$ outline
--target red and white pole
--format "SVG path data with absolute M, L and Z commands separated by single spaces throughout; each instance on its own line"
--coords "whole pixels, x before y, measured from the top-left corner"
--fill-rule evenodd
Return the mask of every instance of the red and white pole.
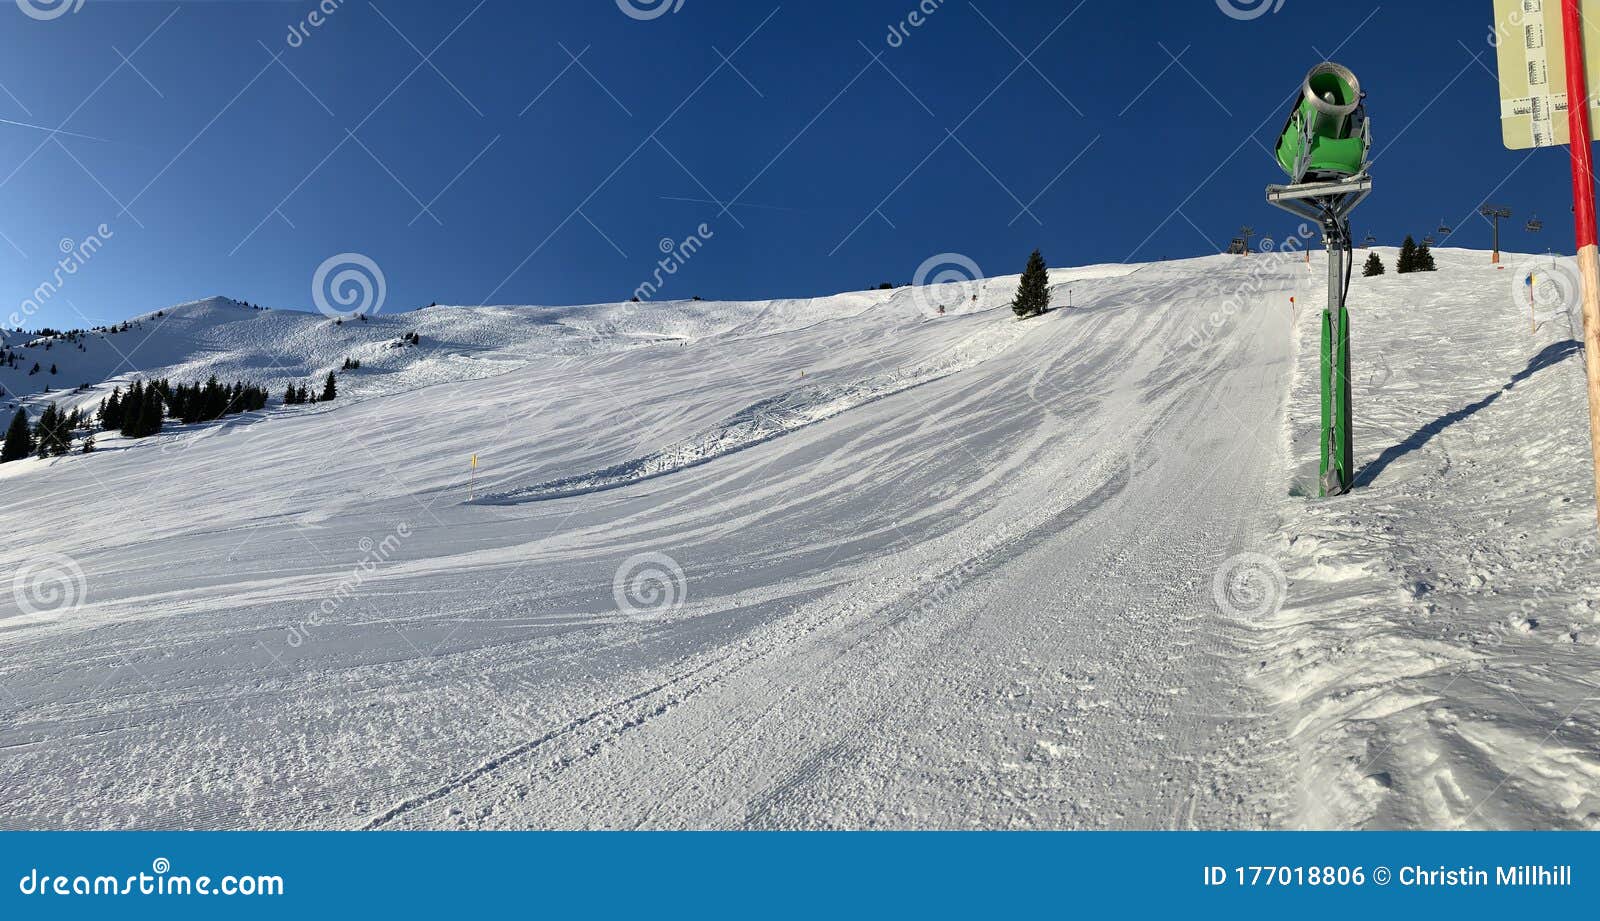
M 1600 242 L 1597 237 L 1591 134 L 1583 22 L 1579 0 L 1562 0 L 1563 24 L 1569 110 L 1569 147 L 1572 166 L 1578 266 L 1582 283 L 1582 308 L 1592 449 L 1594 458 L 1598 516 L 1600 512 Z

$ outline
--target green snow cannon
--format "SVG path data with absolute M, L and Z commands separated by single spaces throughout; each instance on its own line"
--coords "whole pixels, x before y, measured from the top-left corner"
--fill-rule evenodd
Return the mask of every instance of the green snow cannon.
M 1352 71 L 1338 64 L 1327 62 L 1315 66 L 1306 77 L 1276 148 L 1276 159 L 1294 184 L 1344 180 L 1364 173 L 1371 141 L 1370 128 L 1367 120 L 1359 81 Z

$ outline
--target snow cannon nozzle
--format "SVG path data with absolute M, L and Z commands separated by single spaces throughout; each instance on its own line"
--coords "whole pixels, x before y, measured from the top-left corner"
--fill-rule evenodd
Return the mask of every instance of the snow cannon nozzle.
M 1277 145 L 1276 159 L 1294 184 L 1342 180 L 1365 172 L 1371 141 L 1360 81 L 1350 69 L 1333 62 L 1324 62 L 1312 68 L 1303 81 Z

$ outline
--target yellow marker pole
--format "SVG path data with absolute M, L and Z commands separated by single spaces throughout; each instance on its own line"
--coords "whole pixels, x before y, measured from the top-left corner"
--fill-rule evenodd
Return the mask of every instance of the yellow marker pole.
M 476 453 L 471 457 L 469 473 L 469 501 L 472 501 L 474 497 L 475 479 L 475 473 L 478 463 L 478 459 Z

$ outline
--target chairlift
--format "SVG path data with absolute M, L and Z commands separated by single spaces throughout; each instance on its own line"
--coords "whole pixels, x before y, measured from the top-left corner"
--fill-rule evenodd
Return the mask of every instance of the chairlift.
M 1453 234 L 1453 228 L 1442 220 L 1441 221 L 1437 231 L 1442 238 L 1447 238 Z
M 1376 245 L 1378 241 L 1374 234 L 1369 231 L 1364 241 L 1364 246 L 1369 247 Z
M 1424 244 L 1431 247 L 1437 243 L 1433 235 L 1425 235 L 1423 239 Z
M 1526 230 L 1530 233 L 1537 233 L 1543 230 L 1543 222 L 1539 219 L 1535 213 L 1526 224 Z

